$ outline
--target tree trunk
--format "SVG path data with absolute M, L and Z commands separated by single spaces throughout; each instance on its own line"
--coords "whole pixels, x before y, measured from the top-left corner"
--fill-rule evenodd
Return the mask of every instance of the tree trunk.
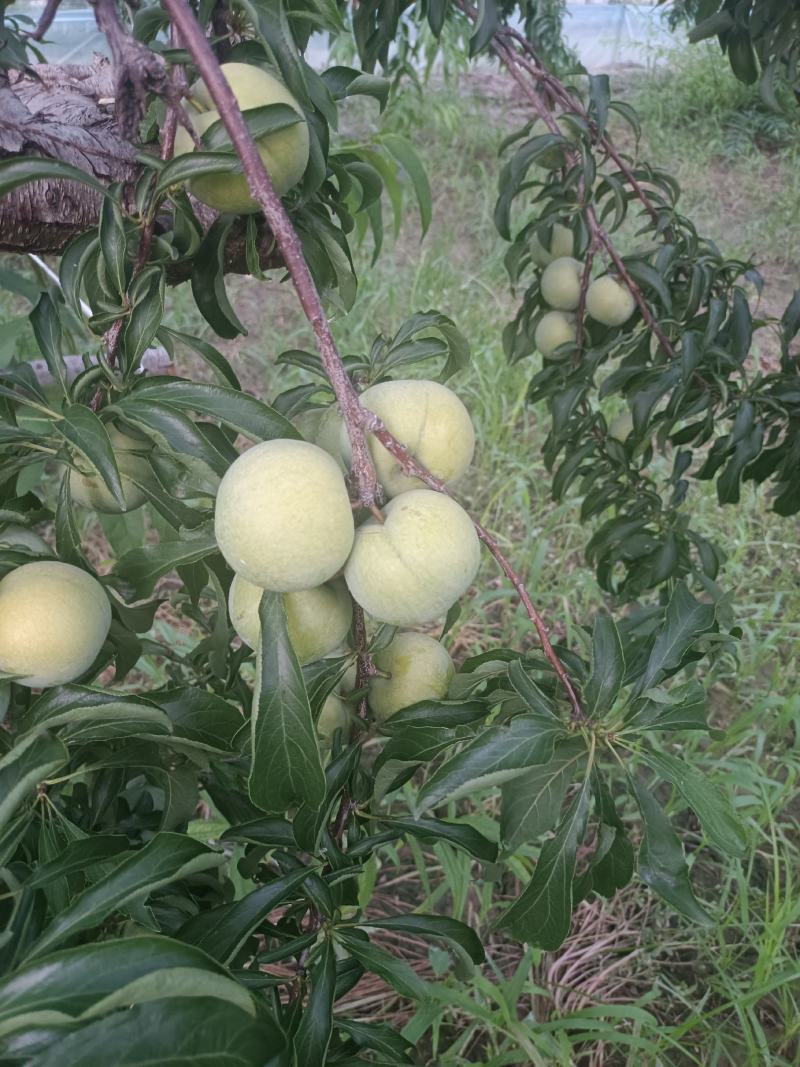
M 130 190 L 142 171 L 135 154 L 142 151 L 123 138 L 114 120 L 114 70 L 108 59 L 98 56 L 91 65 L 37 65 L 32 68 L 34 75 L 12 71 L 6 87 L 0 81 L 0 159 L 24 155 L 39 155 L 69 163 L 89 173 L 106 185 L 118 181 Z M 82 183 L 54 180 L 28 183 L 0 198 L 0 251 L 46 255 L 59 255 L 73 237 L 98 224 L 101 196 Z M 233 229 L 226 250 L 226 271 L 247 274 L 243 224 Z M 261 224 L 259 245 L 263 268 L 279 266 L 281 260 L 275 257 L 273 236 Z M 190 277 L 191 263 L 178 263 L 168 270 L 168 281 L 174 285 Z M 196 214 L 206 229 L 216 217 L 209 209 L 195 202 Z

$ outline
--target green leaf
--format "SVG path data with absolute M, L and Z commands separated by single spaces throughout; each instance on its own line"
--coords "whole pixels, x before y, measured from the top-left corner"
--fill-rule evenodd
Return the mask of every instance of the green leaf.
M 252 996 L 244 987 L 230 977 L 202 971 L 192 965 L 160 970 L 141 976 L 122 988 L 111 993 L 82 1014 L 81 1019 L 98 1018 L 118 1009 L 128 1009 L 131 1005 L 171 998 L 202 997 L 229 1002 L 249 1015 L 254 1016 L 256 1011 Z
M 80 931 L 99 925 L 104 919 L 136 900 L 142 900 L 156 889 L 193 873 L 221 865 L 225 860 L 224 856 L 181 834 L 161 832 L 140 850 L 121 862 L 111 873 L 88 888 L 64 911 L 52 921 L 35 943 L 28 957 L 41 956 Z
M 63 419 L 54 424 L 59 433 L 86 458 L 93 467 L 97 470 L 106 486 L 123 512 L 128 509 L 121 483 L 114 450 L 104 423 L 87 407 L 77 404 L 72 404 L 65 410 Z
M 190 686 L 184 686 L 178 689 L 159 692 L 158 697 L 159 704 L 171 721 L 175 734 L 194 743 L 216 751 L 229 751 L 233 746 L 235 736 L 244 724 L 245 720 L 239 709 L 216 695 L 206 690 Z
M 217 551 L 216 540 L 211 536 L 199 536 L 178 541 L 164 542 L 129 551 L 119 561 L 116 568 L 116 574 L 133 586 L 138 596 L 143 597 L 150 595 L 158 579 L 178 567 L 197 562 Z
M 18 806 L 37 785 L 65 765 L 69 758 L 67 750 L 61 741 L 47 733 L 39 733 L 19 742 L 0 759 L 0 829 L 6 826 L 15 813 Z
M 531 677 L 519 660 L 515 659 L 510 662 L 507 668 L 507 674 L 510 686 L 523 702 L 527 709 L 534 713 L 542 716 L 551 717 L 556 721 L 552 699 L 547 697 Z
M 691 920 L 707 926 L 713 925 L 713 920 L 698 902 L 693 893 L 681 844 L 668 819 L 649 789 L 633 782 L 637 802 L 644 821 L 644 834 L 639 849 L 637 870 L 642 880 L 676 910 Z
M 553 837 L 543 844 L 532 879 L 522 894 L 502 916 L 499 926 L 510 929 L 512 936 L 533 946 L 553 951 L 559 947 L 569 932 L 573 907 L 574 879 L 577 851 L 585 832 L 590 796 L 589 780 L 587 776 Z
M 432 208 L 432 196 L 429 182 L 424 168 L 411 143 L 404 138 L 396 134 L 387 134 L 382 137 L 382 142 L 390 152 L 406 171 L 412 183 L 419 208 L 422 232 L 424 237 L 430 224 Z
M 698 638 L 712 629 L 715 623 L 716 610 L 713 604 L 702 603 L 693 597 L 684 582 L 676 584 L 666 610 L 664 623 L 657 635 L 644 672 L 634 688 L 637 694 L 652 687 L 679 668 Z
M 115 295 L 120 298 L 125 294 L 128 285 L 127 266 L 127 242 L 122 212 L 113 195 L 120 189 L 118 185 L 115 190 L 109 190 L 109 195 L 101 204 L 99 227 L 99 238 L 105 269 L 105 275 L 114 288 Z
M 141 398 L 163 402 L 182 411 L 191 411 L 218 419 L 225 424 L 256 441 L 284 438 L 298 439 L 300 435 L 291 422 L 272 408 L 256 398 L 237 389 L 188 381 L 175 378 L 142 378 L 131 394 L 134 399 Z
M 601 610 L 595 620 L 592 642 L 592 670 L 583 692 L 585 711 L 590 720 L 610 710 L 622 686 L 625 675 L 625 660 L 621 640 L 615 622 L 609 613 Z
M 197 353 L 225 382 L 235 390 L 240 392 L 241 388 L 238 378 L 226 358 L 213 346 L 204 340 L 162 325 L 158 333 L 159 338 L 165 346 L 175 339 Z
M 160 170 L 154 190 L 154 197 L 162 196 L 171 186 L 182 184 L 205 175 L 219 173 L 241 173 L 241 164 L 238 158 L 227 152 L 203 152 L 196 151 L 174 158 Z
M 469 53 L 472 58 L 486 48 L 500 25 L 501 19 L 500 6 L 496 0 L 478 0 L 478 8 L 475 29 L 469 43 Z
M 415 818 L 391 817 L 380 817 L 378 821 L 382 825 L 388 826 L 400 833 L 409 834 L 424 841 L 444 841 L 464 851 L 478 859 L 490 863 L 497 859 L 497 846 L 474 828 L 466 823 L 448 822 L 428 817 Z
M 44 356 L 49 370 L 54 380 L 59 386 L 63 394 L 67 395 L 66 369 L 62 357 L 62 329 L 57 309 L 48 292 L 43 292 L 29 316 L 38 347 Z
M 56 1010 L 74 1016 L 89 1010 L 93 1004 L 142 977 L 173 967 L 192 968 L 197 972 L 225 973 L 224 969 L 196 948 L 165 937 L 145 935 L 137 938 L 111 940 L 60 951 L 24 966 L 0 982 L 0 1021 L 27 1013 L 46 1010 Z
M 134 306 L 124 326 L 121 337 L 121 347 L 124 354 L 127 367 L 133 370 L 138 367 L 145 352 L 152 344 L 161 325 L 164 313 L 165 295 L 165 272 L 160 266 L 152 266 L 140 274 L 131 288 L 137 290 Z
M 114 410 L 124 415 L 125 419 L 142 430 L 165 450 L 173 452 L 184 464 L 191 465 L 191 460 L 197 461 L 218 475 L 222 476 L 238 454 L 229 442 L 211 438 L 206 427 L 194 421 L 183 412 L 169 404 L 139 397 L 131 393 L 114 406 Z
M 357 937 L 340 929 L 336 936 L 343 946 L 366 970 L 378 975 L 401 994 L 418 1002 L 425 1002 L 428 998 L 427 983 L 420 978 L 407 963 L 403 962 L 369 940 Z
M 243 115 L 249 131 L 254 140 L 304 122 L 304 117 L 287 103 L 274 103 L 244 110 Z M 202 140 L 208 149 L 213 151 L 225 148 L 229 149 L 233 148 L 222 118 L 218 119 L 202 134 Z
M 329 939 L 323 942 L 320 950 L 314 957 L 309 970 L 311 988 L 307 1003 L 294 1038 L 295 1062 L 303 1067 L 325 1067 L 333 1026 L 333 1006 L 336 983 L 336 956 L 333 942 Z
M 229 963 L 277 905 L 290 898 L 296 898 L 300 887 L 311 872 L 307 868 L 281 877 L 248 893 L 242 899 L 202 912 L 182 926 L 177 935 L 180 940 L 192 944 L 201 949 L 210 957 L 224 963 Z
M 205 319 L 220 337 L 232 339 L 240 335 L 246 335 L 247 331 L 236 315 L 227 297 L 224 280 L 224 254 L 227 237 L 236 217 L 229 215 L 223 215 L 216 219 L 206 234 L 195 256 L 191 280 L 192 292 L 198 308 Z
M 424 785 L 417 798 L 417 812 L 423 812 L 444 802 L 475 794 L 479 790 L 493 787 L 524 773 L 530 767 L 546 762 L 551 758 L 555 742 L 565 732 L 563 725 L 554 718 L 531 714 L 516 717 L 507 725 L 489 727 L 439 768 Z
M 207 997 L 189 998 L 176 997 L 165 1001 L 150 1001 L 130 1007 L 127 1011 L 114 1013 L 90 1024 L 54 1043 L 30 1061 L 30 1067 L 134 1067 L 196 1067 L 204 1062 L 217 1067 L 262 1067 L 282 1051 L 286 1042 L 278 1027 L 264 1014 L 257 1020 L 232 1003 Z
M 316 732 L 300 665 L 289 640 L 283 598 L 281 594 L 264 591 L 260 606 L 261 639 L 251 721 L 252 761 L 249 779 L 250 799 L 265 811 L 282 812 L 292 805 L 303 802 L 314 808 L 322 803 L 325 795 L 325 780 Z
M 108 195 L 105 187 L 88 173 L 68 164 L 40 157 L 17 157 L 0 162 L 0 198 L 22 185 L 34 181 L 61 180 L 75 181 L 89 186 L 104 195 Z
M 729 796 L 708 780 L 701 771 L 686 761 L 662 752 L 641 752 L 642 759 L 662 778 L 676 787 L 700 820 L 707 835 L 713 844 L 725 853 L 735 857 L 743 857 L 747 851 L 747 838 L 741 821 L 736 814 Z
M 109 835 L 100 834 L 72 841 L 66 845 L 60 855 L 48 862 L 40 864 L 25 884 L 32 888 L 38 888 L 71 874 L 84 871 L 94 865 L 128 850 L 128 839 L 122 835 Z
M 282 818 L 262 818 L 235 825 L 229 827 L 222 836 L 222 840 L 229 841 L 239 841 L 261 845 L 271 848 L 293 849 L 296 845 L 291 822 Z
M 501 838 L 509 852 L 514 851 L 523 844 L 536 841 L 556 826 L 559 820 L 567 788 L 584 764 L 587 752 L 586 746 L 581 738 L 571 738 L 557 745 L 551 760 L 502 785 Z
M 376 919 L 366 919 L 359 925 L 369 929 L 386 929 L 420 938 L 425 941 L 440 939 L 454 944 L 465 951 L 474 964 L 481 964 L 485 958 L 483 946 L 475 931 L 465 924 L 453 918 L 439 915 L 400 914 Z
M 414 1046 L 391 1026 L 387 1024 L 362 1022 L 351 1019 L 337 1018 L 334 1026 L 349 1037 L 358 1047 L 373 1050 L 382 1056 L 380 1063 L 394 1067 L 398 1064 L 413 1063 Z M 354 1064 L 364 1062 L 360 1060 L 349 1061 Z

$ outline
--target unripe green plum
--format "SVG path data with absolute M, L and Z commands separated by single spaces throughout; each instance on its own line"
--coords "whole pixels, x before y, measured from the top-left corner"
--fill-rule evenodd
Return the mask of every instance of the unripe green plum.
M 541 268 L 548 266 L 554 259 L 572 256 L 574 251 L 574 238 L 572 230 L 556 222 L 552 227 L 550 240 L 547 245 L 543 244 L 536 232 L 532 237 L 530 243 L 530 250 L 533 261 Z
M 475 441 L 474 432 L 468 411 L 456 394 L 444 385 L 430 380 L 399 380 L 380 383 L 367 389 L 360 397 L 362 404 L 380 418 L 392 434 L 433 474 L 448 484 L 453 484 L 464 474 L 473 457 Z M 370 436 L 368 443 L 379 481 L 390 498 L 424 486 L 421 480 L 403 475 L 399 462 L 375 439 Z M 346 428 L 343 424 L 340 439 L 343 454 L 350 460 L 350 444 Z
M 554 352 L 560 345 L 576 342 L 576 317 L 573 313 L 558 311 L 550 311 L 544 315 L 537 326 L 534 337 L 536 348 L 547 358 L 554 358 Z
M 635 310 L 635 300 L 626 286 L 610 275 L 605 275 L 596 279 L 589 285 L 586 296 L 586 310 L 591 317 L 602 324 L 613 327 L 621 326 L 631 317 Z
M 347 636 L 352 618 L 352 601 L 343 581 L 336 581 L 317 588 L 283 594 L 289 640 L 301 664 L 305 664 L 324 657 L 340 646 Z M 232 582 L 229 593 L 229 612 L 232 624 L 243 642 L 253 648 L 257 648 L 260 634 L 259 606 L 264 590 L 236 574 Z
M 251 64 L 233 62 L 222 64 L 221 70 L 232 90 L 242 111 L 273 104 L 286 104 L 303 117 L 300 122 L 257 138 L 258 150 L 278 195 L 283 196 L 301 180 L 308 162 L 310 144 L 308 126 L 299 103 L 289 91 L 276 77 Z M 242 174 L 207 174 L 189 182 L 190 191 L 201 201 L 219 212 L 239 214 L 261 211 L 260 206 L 251 196 L 246 177 Z M 192 102 L 197 110 L 190 110 L 189 116 L 198 135 L 203 134 L 220 117 L 203 82 L 198 82 L 191 89 Z M 187 131 L 178 126 L 175 139 L 175 156 L 194 151 L 194 145 Z
M 577 259 L 570 257 L 562 257 L 552 261 L 544 270 L 541 277 L 540 286 L 542 297 L 552 308 L 564 311 L 573 311 L 578 307 L 580 300 L 580 290 L 583 265 Z
M 38 688 L 68 683 L 80 677 L 94 662 L 107 636 L 111 621 L 111 608 L 103 588 L 95 578 L 77 567 L 57 561 L 39 561 L 25 564 L 8 573 L 0 582 L 0 671 L 14 676 L 19 685 Z
M 316 727 L 323 748 L 329 748 L 332 743 L 336 730 L 340 729 L 344 736 L 344 740 L 347 741 L 347 735 L 352 718 L 349 706 L 336 694 L 332 693 L 324 701 L 317 720 Z
M 50 547 L 38 533 L 28 527 L 11 524 L 0 529 L 0 547 L 8 547 L 12 548 L 23 547 L 39 554 L 53 555 Z
M 633 418 L 630 411 L 626 410 L 613 418 L 610 423 L 608 429 L 609 436 L 624 444 L 632 433 L 633 429 Z
M 324 408 L 315 408 L 302 413 L 294 418 L 293 422 L 306 441 L 315 444 L 329 454 L 337 463 L 343 471 L 346 469 L 342 451 L 341 438 L 344 421 L 336 404 L 332 404 Z
M 376 676 L 369 680 L 369 703 L 376 720 L 381 723 L 399 710 L 424 700 L 440 700 L 447 695 L 448 688 L 455 671 L 451 658 L 440 642 L 423 634 L 412 632 L 402 632 L 397 634 L 388 646 L 375 654 L 374 663 L 380 670 L 389 674 L 388 678 Z
M 126 506 L 126 513 L 141 507 L 148 499 L 142 486 L 154 485 L 155 477 L 147 455 L 153 448 L 149 441 L 131 436 L 112 424 L 106 427 L 114 451 Z M 101 513 L 118 514 L 123 511 L 97 471 L 89 467 L 84 457 L 78 456 L 75 460 L 76 467 L 69 471 L 69 486 L 71 499 L 78 504 Z
M 405 626 L 430 622 L 445 614 L 451 605 L 464 594 L 477 573 L 480 559 L 480 546 L 472 521 L 460 505 L 447 496 L 428 490 L 411 490 L 390 501 L 384 509 L 384 523 L 371 518 L 357 529 L 352 553 L 345 568 L 345 578 L 352 596 L 363 609 L 377 619 L 392 625 Z
M 216 499 L 215 534 L 221 552 L 234 571 L 255 585 L 278 592 L 293 592 L 321 587 L 343 567 L 353 545 L 354 525 L 350 501 L 342 473 L 332 458 L 319 447 L 299 440 L 279 439 L 259 443 L 237 458 L 222 478 Z

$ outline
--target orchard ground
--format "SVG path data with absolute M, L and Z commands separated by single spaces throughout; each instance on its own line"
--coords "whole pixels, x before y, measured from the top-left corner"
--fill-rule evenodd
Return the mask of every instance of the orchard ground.
M 720 916 L 721 927 L 706 933 L 675 919 L 655 898 L 634 884 L 609 903 L 584 904 L 577 914 L 573 935 L 559 953 L 520 960 L 519 951 L 499 938 L 487 940 L 490 963 L 470 994 L 445 988 L 430 1011 L 441 1017 L 431 1060 L 442 1065 L 537 1063 L 535 1046 L 521 1053 L 519 1020 L 530 1010 L 564 1036 L 564 1064 L 571 1064 L 564 1015 L 584 1012 L 596 1044 L 580 1064 L 670 1063 L 779 1065 L 793 1062 L 800 1038 L 800 850 L 798 786 L 800 779 L 800 581 L 800 530 L 796 519 L 779 519 L 748 485 L 740 508 L 721 509 L 712 490 L 692 486 L 695 526 L 721 543 L 730 556 L 721 583 L 732 590 L 737 617 L 744 629 L 738 660 L 716 665 L 711 695 L 713 725 L 727 734 L 697 754 L 713 777 L 736 782 L 738 802 L 757 846 L 744 862 L 726 862 L 709 849 L 685 809 L 671 812 L 695 837 L 693 878 L 698 892 Z M 384 124 L 411 137 L 426 163 L 434 189 L 434 222 L 422 245 L 410 206 L 399 239 L 370 267 L 370 244 L 357 251 L 361 282 L 356 311 L 334 326 L 343 353 L 365 351 L 379 330 L 388 335 L 412 312 L 434 307 L 451 316 L 472 342 L 473 366 L 451 383 L 471 411 L 478 443 L 474 465 L 459 489 L 463 500 L 508 550 L 558 639 L 578 646 L 582 630 L 604 599 L 581 555 L 587 538 L 574 498 L 555 506 L 541 458 L 545 424 L 524 400 L 534 360 L 508 367 L 500 345 L 501 330 L 516 309 L 501 262 L 505 248 L 492 225 L 499 141 L 516 122 L 505 78 L 485 73 L 417 96 L 410 90 L 388 111 Z M 778 315 L 800 281 L 800 133 L 759 111 L 756 92 L 735 82 L 723 57 L 702 48 L 654 75 L 624 71 L 611 85 L 641 111 L 643 157 L 670 167 L 683 186 L 682 209 L 730 255 L 753 257 L 767 279 L 761 310 Z M 292 372 L 274 366 L 282 349 L 312 347 L 311 335 L 288 286 L 229 278 L 230 295 L 250 334 L 224 347 L 247 388 L 266 399 L 293 383 Z M 386 851 L 378 877 L 380 904 L 443 910 L 473 924 L 488 937 L 489 887 L 471 880 L 469 864 L 445 845 L 423 852 L 416 842 L 401 852 Z M 448 642 L 456 661 L 491 645 L 533 646 L 531 626 L 487 557 Z M 417 1021 L 394 1014 L 396 1003 L 376 978 L 354 990 L 352 1002 L 404 1025 L 414 1041 Z M 177 328 L 204 332 L 180 289 L 169 295 L 168 321 Z M 191 644 L 192 636 L 173 613 L 163 612 L 155 623 L 165 644 Z M 447 964 L 421 941 L 412 964 L 428 977 Z M 457 813 L 492 832 L 479 807 Z M 0 304 L 0 323 L 23 310 L 20 302 Z M 369 127 L 358 107 L 351 116 L 354 137 Z M 760 356 L 768 365 L 776 346 L 764 339 Z M 94 530 L 99 558 L 109 550 L 101 532 Z M 146 677 L 151 686 L 163 680 L 154 666 Z M 121 523 L 134 537 L 137 518 Z M 119 519 L 105 527 L 119 537 Z

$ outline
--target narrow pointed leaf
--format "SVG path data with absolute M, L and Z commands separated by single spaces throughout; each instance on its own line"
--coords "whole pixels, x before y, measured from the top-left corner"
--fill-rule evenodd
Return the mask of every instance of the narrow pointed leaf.
M 66 748 L 62 742 L 47 732 L 33 735 L 17 744 L 0 759 L 0 830 L 4 827 L 14 815 L 19 805 L 38 784 L 68 763 L 69 756 Z
M 637 783 L 634 787 L 636 799 L 644 821 L 644 834 L 639 849 L 637 869 L 640 877 L 655 892 L 680 913 L 699 924 L 708 926 L 713 924 L 713 920 L 696 899 L 690 884 L 688 870 L 680 841 L 672 827 L 668 818 L 648 788 L 641 786 Z
M 589 718 L 597 717 L 611 708 L 621 688 L 625 675 L 625 660 L 621 641 L 614 619 L 606 612 L 600 612 L 595 620 L 592 643 L 592 666 L 591 673 L 583 692 L 585 710 Z
M 744 828 L 734 809 L 729 796 L 707 779 L 703 773 L 686 761 L 662 752 L 642 752 L 642 758 L 662 778 L 677 788 L 700 820 L 706 833 L 713 844 L 727 854 L 737 857 L 745 856 L 747 849 L 747 840 Z
M 578 848 L 584 836 L 590 797 L 589 780 L 587 776 L 552 839 L 543 846 L 531 880 L 521 896 L 515 901 L 503 916 L 499 926 L 510 929 L 512 936 L 533 946 L 553 951 L 559 947 L 568 934 L 572 916 L 575 868 Z
M 294 1039 L 295 1062 L 304 1067 L 324 1067 L 333 1029 L 333 1006 L 336 983 L 336 957 L 333 942 L 328 939 L 323 944 L 321 950 L 315 957 L 310 969 L 311 990 Z
M 40 957 L 79 932 L 97 925 L 132 901 L 141 900 L 156 889 L 191 873 L 218 866 L 226 860 L 224 856 L 181 834 L 161 832 L 140 850 L 118 865 L 111 873 L 88 888 L 64 911 L 51 922 L 34 945 L 28 957 Z
M 323 802 L 325 794 L 325 780 L 317 737 L 301 668 L 289 640 L 283 598 L 279 593 L 264 592 L 260 607 L 261 641 L 258 659 L 258 669 L 251 720 L 252 760 L 249 782 L 250 799 L 265 811 L 282 812 L 294 804 L 303 802 L 314 808 Z
M 417 810 L 421 813 L 446 801 L 473 794 L 479 790 L 493 787 L 522 774 L 531 767 L 545 762 L 551 758 L 556 740 L 565 732 L 562 724 L 555 718 L 538 715 L 522 715 L 515 718 L 507 725 L 489 727 L 439 768 L 424 785 L 417 799 Z
M 279 903 L 291 897 L 297 897 L 299 888 L 311 872 L 302 870 L 279 878 L 254 890 L 241 899 L 201 913 L 186 923 L 177 934 L 178 939 L 194 945 L 221 963 L 229 963 L 251 935 Z

